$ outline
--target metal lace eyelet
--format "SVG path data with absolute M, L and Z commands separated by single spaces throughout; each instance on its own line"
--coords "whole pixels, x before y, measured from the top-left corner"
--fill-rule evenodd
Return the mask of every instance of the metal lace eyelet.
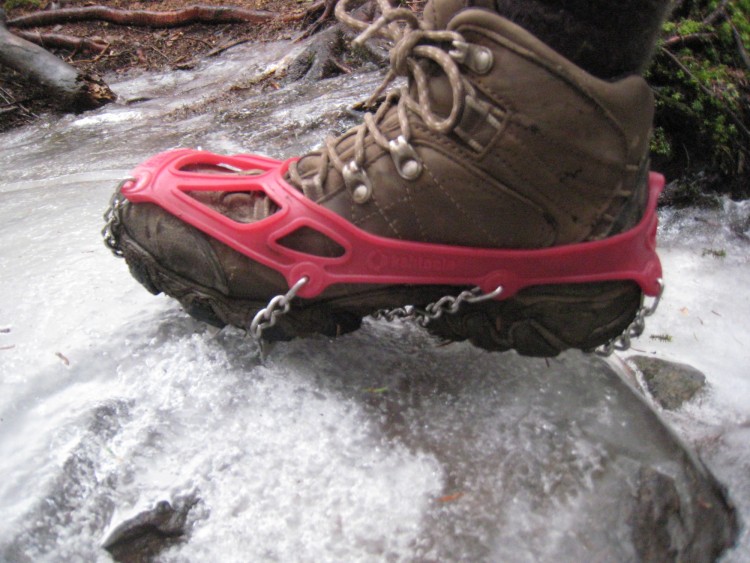
M 462 41 L 455 40 L 453 43 L 454 50 L 449 51 L 449 55 L 455 60 L 477 74 L 483 75 L 489 73 L 494 63 L 494 57 L 492 52 L 489 48 L 479 45 L 475 45 Z
M 398 138 L 389 142 L 389 149 L 396 169 L 400 176 L 406 180 L 414 180 L 419 177 L 423 169 L 423 164 L 416 151 L 406 140 L 402 134 Z
M 372 186 L 369 178 L 366 173 L 354 160 L 344 166 L 342 173 L 345 184 L 350 192 L 355 203 L 362 204 L 366 203 L 372 197 Z
M 471 50 L 472 54 L 470 68 L 476 73 L 482 75 L 487 74 L 491 70 L 494 63 L 494 58 L 491 50 L 485 47 L 475 45 Z

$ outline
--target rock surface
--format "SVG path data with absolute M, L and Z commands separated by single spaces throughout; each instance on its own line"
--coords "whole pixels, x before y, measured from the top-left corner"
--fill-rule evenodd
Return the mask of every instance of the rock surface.
M 704 374 L 692 366 L 684 364 L 646 356 L 635 356 L 628 359 L 643 375 L 644 380 L 651 395 L 662 407 L 668 410 L 675 410 L 694 398 L 706 385 L 706 378 Z
M 184 540 L 187 532 L 186 525 L 188 514 L 199 500 L 191 496 L 185 498 L 179 498 L 173 503 L 166 501 L 160 501 L 152 509 L 140 512 L 135 516 L 124 521 L 113 529 L 102 545 L 112 556 L 117 563 L 137 563 L 150 561 L 163 550 Z
M 488 354 L 464 344 L 437 348 L 430 338 L 411 327 L 367 323 L 363 331 L 334 341 L 314 340 L 278 345 L 265 365 L 266 379 L 276 372 L 301 376 L 291 391 L 302 421 L 316 437 L 279 425 L 273 437 L 253 436 L 253 457 L 238 457 L 234 471 L 257 463 L 260 454 L 286 478 L 257 474 L 255 493 L 237 492 L 247 506 L 264 505 L 262 513 L 232 507 L 234 517 L 255 524 L 257 537 L 237 531 L 238 552 L 293 557 L 294 550 L 311 557 L 314 549 L 302 539 L 314 530 L 326 536 L 327 551 L 316 555 L 370 556 L 443 561 L 507 561 L 598 560 L 658 562 L 669 561 L 712 562 L 735 541 L 738 525 L 735 510 L 722 486 L 682 444 L 612 365 L 594 357 L 572 352 L 550 361 L 522 358 L 514 354 Z M 231 533 L 216 494 L 206 490 L 204 516 L 190 524 L 194 496 L 165 501 L 116 525 L 104 545 L 117 561 L 146 561 L 162 551 L 181 561 L 212 552 L 218 557 L 223 548 L 202 544 L 214 529 L 222 539 Z M 347 430 L 333 419 L 315 431 L 314 413 L 334 410 L 344 403 L 359 412 L 360 444 L 349 444 L 349 451 L 321 452 L 317 448 L 341 442 Z M 262 446 L 283 438 L 313 442 L 295 453 L 296 445 L 280 446 L 293 454 L 276 461 L 279 451 Z M 276 405 L 255 402 L 247 396 L 243 399 L 265 419 L 277 420 Z M 261 531 L 273 526 L 295 538 L 273 547 Z M 412 495 L 417 522 L 403 521 L 400 495 Z M 352 482 L 335 478 L 348 474 L 364 455 L 366 472 Z M 392 539 L 382 535 L 383 519 L 393 518 Z M 380 517 L 372 512 L 372 495 L 382 496 Z M 378 486 L 377 466 L 386 472 L 383 489 Z M 224 476 L 204 476 L 221 487 Z M 201 530 L 201 539 L 190 538 L 190 529 Z M 287 392 L 279 380 L 272 392 Z M 331 528 L 323 524 L 331 517 L 339 523 Z M 318 482 L 311 468 L 328 477 Z M 406 545 L 402 534 L 414 524 Z M 421 460 L 414 469 L 412 455 Z

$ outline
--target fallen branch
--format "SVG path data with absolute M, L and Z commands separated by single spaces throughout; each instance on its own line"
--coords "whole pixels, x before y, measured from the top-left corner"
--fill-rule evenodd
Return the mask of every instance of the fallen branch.
M 20 30 L 14 33 L 15 35 L 45 48 L 58 48 L 71 50 L 79 52 L 101 53 L 109 47 L 109 43 L 101 38 L 81 38 L 69 35 L 50 33 L 44 33 Z
M 718 20 L 727 16 L 726 9 L 729 3 L 729 0 L 723 0 L 716 9 L 703 20 L 703 23 L 707 25 L 711 25 L 715 24 Z
M 690 43 L 694 41 L 700 41 L 709 40 L 714 38 L 717 36 L 713 33 L 692 33 L 694 34 L 680 35 L 676 35 L 668 38 L 663 41 L 663 46 L 668 47 L 679 44 L 683 44 Z
M 205 53 L 204 57 L 212 57 L 217 55 L 233 47 L 250 41 L 250 38 L 246 37 L 233 40 L 216 47 Z
M 201 55 L 201 57 L 209 58 L 217 55 L 233 47 L 247 42 L 252 39 L 245 37 L 234 40 L 228 42 L 216 47 Z M 195 67 L 198 63 L 198 59 L 194 58 L 186 61 L 187 56 L 184 56 L 171 63 L 174 68 L 182 70 L 191 69 Z
M 215 24 L 220 23 L 263 23 L 276 19 L 276 14 L 262 10 L 250 10 L 237 7 L 197 5 L 178 10 L 160 12 L 145 10 L 126 10 L 101 6 L 89 6 L 36 12 L 8 20 L 7 25 L 18 28 L 45 26 L 82 21 L 104 21 L 120 25 L 140 27 L 162 28 L 177 27 L 195 23 Z
M 0 8 L 0 64 L 12 68 L 39 85 L 48 93 L 49 98 L 53 100 L 63 109 L 76 111 L 95 108 L 114 100 L 115 96 L 106 84 L 95 78 L 85 75 L 41 47 L 9 32 L 5 24 L 5 12 Z
M 730 25 L 732 29 L 733 35 L 740 57 L 748 70 L 750 70 L 750 55 L 744 45 L 742 37 L 739 31 L 732 21 L 730 19 Z

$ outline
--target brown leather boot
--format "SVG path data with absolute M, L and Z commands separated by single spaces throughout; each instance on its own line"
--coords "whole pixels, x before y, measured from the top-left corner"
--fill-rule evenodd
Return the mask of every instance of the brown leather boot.
M 384 8 L 385 16 L 368 27 L 346 15 L 341 1 L 336 14 L 350 25 L 364 29 L 363 38 L 379 33 L 394 39 L 390 74 L 408 76 L 408 85 L 388 97 L 375 114 L 368 114 L 363 123 L 290 166 L 288 181 L 307 197 L 369 233 L 396 239 L 486 248 L 537 249 L 601 239 L 631 228 L 639 221 L 646 201 L 647 153 L 653 110 L 652 94 L 642 77 L 632 75 L 612 82 L 593 77 L 522 28 L 490 10 L 465 7 L 464 2 L 432 2 L 421 24 L 409 10 Z M 162 291 L 178 299 L 191 315 L 214 324 L 245 327 L 270 298 L 289 289 L 281 274 L 254 261 L 151 204 L 125 204 L 114 234 L 134 276 L 153 293 Z M 554 355 L 567 348 L 591 349 L 619 335 L 634 318 L 642 300 L 639 285 L 625 281 L 529 287 L 510 299 L 463 305 L 458 312 L 432 321 L 427 329 L 449 340 L 469 340 L 490 350 L 515 349 L 527 355 Z M 263 334 L 270 341 L 314 333 L 338 335 L 358 328 L 362 318 L 378 310 L 410 305 L 422 307 L 446 294 L 456 294 L 464 288 L 437 286 L 381 286 L 355 284 L 332 286 L 315 299 L 295 299 L 289 312 Z M 252 193 L 194 193 L 202 203 L 242 223 L 262 220 L 277 210 L 272 201 Z M 302 229 L 287 237 L 285 244 L 303 253 L 333 257 L 342 249 L 319 232 Z

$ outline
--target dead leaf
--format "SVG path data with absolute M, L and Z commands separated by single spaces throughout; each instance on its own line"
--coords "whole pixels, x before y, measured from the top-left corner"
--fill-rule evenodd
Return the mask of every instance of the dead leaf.
M 462 492 L 457 492 L 452 494 L 446 495 L 437 499 L 438 502 L 444 503 L 456 501 L 462 497 L 464 493 Z

